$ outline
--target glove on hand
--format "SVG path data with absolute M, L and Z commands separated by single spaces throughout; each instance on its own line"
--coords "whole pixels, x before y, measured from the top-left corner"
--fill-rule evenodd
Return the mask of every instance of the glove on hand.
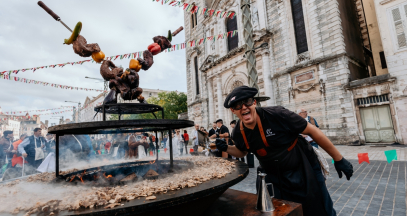
M 342 172 L 344 173 L 348 181 L 350 180 L 350 178 L 353 174 L 353 168 L 352 164 L 343 157 L 340 161 L 335 161 L 334 164 L 336 170 L 338 174 L 339 178 L 342 178 Z
M 217 149 L 221 151 L 226 152 L 228 148 L 228 145 L 224 139 L 216 139 L 216 142 L 215 142 Z

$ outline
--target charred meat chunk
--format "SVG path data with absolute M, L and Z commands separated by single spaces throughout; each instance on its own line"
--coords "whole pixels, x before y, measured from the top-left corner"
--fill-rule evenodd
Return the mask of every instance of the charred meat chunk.
M 96 43 L 91 44 L 87 44 L 87 42 L 85 38 L 83 36 L 79 35 L 75 41 L 73 43 L 73 48 L 75 53 L 82 57 L 88 57 L 92 55 L 92 53 L 96 52 L 100 52 L 101 50 L 98 44 Z
M 123 69 L 121 68 L 116 67 L 114 63 L 113 62 L 109 60 L 105 60 L 102 64 L 100 68 L 100 73 L 105 80 L 108 81 L 112 79 L 114 79 L 121 73 L 123 73 Z
M 140 63 L 142 65 L 142 69 L 146 71 L 147 70 L 153 65 L 154 61 L 153 62 L 153 57 L 152 53 L 148 50 L 145 50 L 143 53 L 143 57 L 144 59 L 139 58 L 137 59 Z

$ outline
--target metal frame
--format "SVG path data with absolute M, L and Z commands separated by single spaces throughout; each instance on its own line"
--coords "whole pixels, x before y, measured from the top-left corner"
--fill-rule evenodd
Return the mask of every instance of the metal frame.
M 168 130 L 169 134 L 170 162 L 170 171 L 173 171 L 173 159 L 172 136 L 172 130 L 182 128 L 194 126 L 194 122 L 187 120 L 172 120 L 164 119 L 164 109 L 158 105 L 134 103 L 128 103 L 126 104 L 104 104 L 95 108 L 96 113 L 102 111 L 103 117 L 103 121 L 99 122 L 88 122 L 53 126 L 49 128 L 48 132 L 52 134 L 56 134 L 56 177 L 60 177 L 59 173 L 60 169 L 59 163 L 60 143 L 59 139 L 61 135 L 70 134 L 104 134 L 125 133 L 140 132 L 153 131 L 156 135 L 156 160 L 158 160 L 158 139 L 157 132 Z M 142 113 L 153 113 L 156 119 L 121 120 L 121 114 L 140 114 Z M 119 121 L 106 121 L 106 114 L 119 114 Z M 154 112 L 162 111 L 162 119 L 158 119 Z M 138 127 L 145 127 L 142 129 L 133 129 Z M 115 109 L 109 109 L 110 108 L 117 108 Z

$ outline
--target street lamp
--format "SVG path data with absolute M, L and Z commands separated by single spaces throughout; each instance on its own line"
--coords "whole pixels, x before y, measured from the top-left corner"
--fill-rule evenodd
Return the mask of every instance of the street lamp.
M 64 102 L 74 103 L 78 103 L 78 109 L 74 111 L 73 115 L 73 119 L 75 119 L 75 122 L 78 123 L 80 122 L 80 111 L 81 103 L 79 102 L 70 101 L 66 101 Z M 76 111 L 78 115 L 76 116 L 78 116 L 77 120 L 75 117 Z
M 101 78 L 96 78 L 85 76 L 85 78 L 90 79 L 97 80 L 103 82 L 104 82 L 104 93 L 103 91 L 104 97 L 106 97 L 108 86 L 108 81 L 105 80 Z
M 59 119 L 59 124 L 61 125 L 62 124 L 64 120 L 64 116 L 52 116 L 51 119 Z

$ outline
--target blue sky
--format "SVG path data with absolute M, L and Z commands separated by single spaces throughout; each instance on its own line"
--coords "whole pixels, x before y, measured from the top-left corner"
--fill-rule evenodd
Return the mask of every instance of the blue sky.
M 122 0 L 116 1 L 96 0 L 79 1 L 81 0 L 55 1 L 44 0 L 44 3 L 60 16 L 65 23 L 73 29 L 78 21 L 83 22 L 82 34 L 89 43 L 98 43 L 104 53 L 108 56 L 146 50 L 149 44 L 153 43 L 152 38 L 157 35 L 167 35 L 168 30 L 174 30 L 183 25 L 183 10 L 148 0 Z M 19 0 L 7 1 L 3 0 L 0 9 L 0 71 L 28 68 L 83 60 L 89 58 L 82 58 L 74 53 L 71 45 L 63 45 L 63 40 L 70 37 L 71 33 L 38 6 L 37 1 L 29 0 Z M 69 105 L 73 105 L 63 101 L 79 101 L 84 102 L 86 96 L 92 97 L 100 94 L 95 92 L 58 89 L 46 86 L 16 82 L 0 79 L 0 105 L 3 111 L 13 111 L 54 108 Z M 147 71 L 140 71 L 140 87 L 144 88 L 182 91 L 186 92 L 185 51 L 181 50 L 176 52 L 162 53 L 154 57 L 154 65 Z M 16 76 L 31 79 L 71 86 L 98 89 L 103 89 L 103 84 L 94 80 L 83 78 L 86 76 L 100 78 L 100 64 L 86 63 L 82 65 L 59 67 L 34 71 L 19 72 Z M 173 38 L 173 44 L 182 43 L 186 39 L 183 32 Z M 113 62 L 124 67 L 128 67 L 129 59 L 118 59 Z M 50 119 L 51 115 L 41 117 L 41 121 L 48 119 L 52 122 L 57 122 L 57 119 Z M 64 118 L 71 118 L 72 113 L 66 113 Z

